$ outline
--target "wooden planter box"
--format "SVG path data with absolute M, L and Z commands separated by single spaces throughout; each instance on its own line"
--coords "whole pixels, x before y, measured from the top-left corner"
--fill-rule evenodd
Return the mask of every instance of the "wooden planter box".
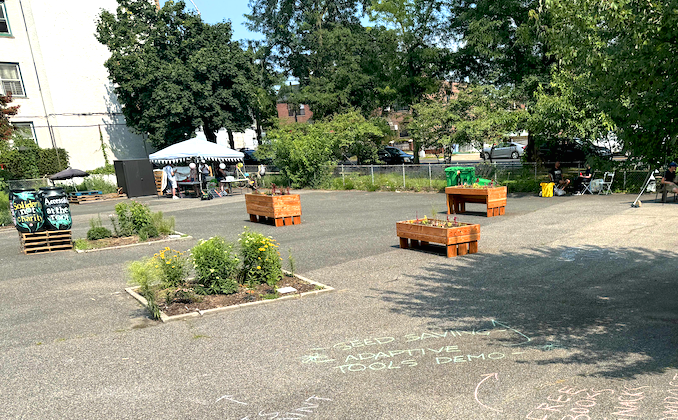
M 263 222 L 272 219 L 277 226 L 301 224 L 301 210 L 300 197 L 298 194 L 276 195 L 271 196 L 263 194 L 245 194 L 245 199 L 247 212 L 250 216 L 250 221 L 255 222 Z
M 446 187 L 445 191 L 447 199 L 448 214 L 466 212 L 465 203 L 485 203 L 487 206 L 487 217 L 499 216 L 505 214 L 505 210 L 507 193 L 507 186 L 497 187 L 489 187 L 475 188 L 460 186 Z
M 478 242 L 480 238 L 480 224 L 460 224 L 460 226 L 448 227 L 440 227 L 402 221 L 396 223 L 396 229 L 397 235 L 400 239 L 400 247 L 404 249 L 409 248 L 408 239 L 413 247 L 424 246 L 431 242 L 445 245 L 447 250 L 447 256 L 452 257 L 469 253 L 478 253 Z

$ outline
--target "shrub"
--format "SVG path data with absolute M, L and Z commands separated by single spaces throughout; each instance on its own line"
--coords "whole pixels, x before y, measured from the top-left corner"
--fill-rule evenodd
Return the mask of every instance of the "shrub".
M 155 268 L 159 268 L 162 283 L 164 287 L 177 287 L 183 284 L 187 278 L 188 274 L 188 262 L 183 252 L 180 252 L 167 247 L 158 253 L 154 254 Z
M 105 179 L 103 175 L 95 174 L 88 177 L 84 178 L 80 184 L 75 187 L 79 190 L 89 190 L 102 191 L 103 194 L 110 193 L 116 193 L 118 188 L 116 184 L 109 182 Z M 75 188 L 70 187 L 66 186 L 67 190 L 74 190 Z
M 240 236 L 238 240 L 240 245 L 240 254 L 243 262 L 242 273 L 243 282 L 251 287 L 259 284 L 266 283 L 271 286 L 275 286 L 282 276 L 281 263 L 281 259 L 276 241 L 259 233 L 250 230 L 246 229 Z
M 233 293 L 238 290 L 238 284 L 236 280 L 237 270 L 239 260 L 232 249 L 232 244 L 226 243 L 221 237 L 214 237 L 207 240 L 203 240 L 193 247 L 191 251 L 191 257 L 198 281 L 201 285 L 200 292 L 211 294 L 215 294 L 219 293 L 228 294 Z
M 142 204 L 132 200 L 131 203 L 121 202 L 116 205 L 115 209 L 118 219 L 116 228 L 122 236 L 130 236 L 135 234 L 139 234 L 141 229 L 152 224 L 151 219 L 151 212 L 147 205 Z M 145 230 L 147 236 L 154 231 Z M 157 228 L 155 231 L 157 237 Z
M 173 216 L 169 218 L 164 218 L 163 213 L 159 211 L 151 214 L 151 223 L 156 229 L 159 234 L 166 235 L 175 234 L 175 219 Z
M 157 229 L 154 225 L 150 224 L 150 225 L 143 226 L 139 231 L 138 233 L 140 240 L 145 241 L 149 238 L 160 236 Z
M 98 227 L 93 227 L 88 230 L 87 235 L 87 239 L 90 240 L 97 240 L 111 237 L 112 236 L 112 232 L 107 228 L 102 226 L 96 226 Z
M 10 225 L 12 222 L 11 214 L 9 208 L 9 201 L 8 194 L 0 190 L 0 226 Z

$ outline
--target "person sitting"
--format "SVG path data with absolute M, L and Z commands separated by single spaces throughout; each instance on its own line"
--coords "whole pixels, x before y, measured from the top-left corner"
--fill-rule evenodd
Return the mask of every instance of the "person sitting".
M 573 187 L 575 191 L 575 195 L 580 195 L 584 194 L 584 190 L 583 185 L 590 182 L 592 177 L 592 170 L 590 164 L 586 163 L 586 170 L 582 173 L 581 171 L 578 177 L 573 184 Z
M 676 169 L 678 165 L 674 160 L 669 165 L 667 170 L 661 180 L 661 184 L 665 184 L 667 190 L 678 194 L 678 185 L 675 184 Z
M 549 173 L 550 180 L 555 184 L 555 187 L 563 191 L 564 191 L 566 187 L 570 184 L 570 180 L 563 178 L 563 174 L 560 165 L 561 165 L 559 161 L 557 161 L 552 169 Z

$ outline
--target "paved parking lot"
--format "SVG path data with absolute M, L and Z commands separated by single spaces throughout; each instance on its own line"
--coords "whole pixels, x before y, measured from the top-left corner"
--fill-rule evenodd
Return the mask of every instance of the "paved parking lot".
M 445 212 L 444 194 L 303 191 L 301 225 L 276 228 L 249 222 L 242 195 L 206 201 L 141 198 L 155 210 L 176 218 L 176 229 L 195 238 L 172 244 L 185 251 L 199 239 L 220 235 L 233 242 L 246 225 L 280 241 L 283 259 L 291 249 L 300 274 L 338 289 L 314 298 L 288 301 L 164 324 L 149 320 L 144 309 L 124 292 L 126 263 L 157 252 L 157 245 L 79 254 L 71 252 L 22 256 L 15 230 L 0 231 L 0 337 L 0 418 L 54 419 L 258 419 L 678 419 L 678 299 L 675 251 L 678 245 L 675 217 L 678 205 L 653 203 L 647 197 L 640 208 L 629 207 L 635 196 L 623 195 L 543 198 L 522 195 L 509 197 L 505 216 L 485 218 L 480 204 L 458 219 L 481 224 L 480 253 L 449 259 L 437 251 L 399 250 L 394 221 Z M 116 202 L 72 206 L 75 237 L 85 237 L 90 218 L 100 215 L 105 223 Z

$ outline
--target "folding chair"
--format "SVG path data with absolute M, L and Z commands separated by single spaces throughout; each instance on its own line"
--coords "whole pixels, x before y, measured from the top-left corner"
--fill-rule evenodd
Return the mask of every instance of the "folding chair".
M 582 188 L 580 194 L 583 195 L 587 193 L 588 192 L 589 194 L 593 194 L 593 193 L 590 188 L 591 182 L 593 180 L 593 176 L 590 177 L 590 178 L 582 180 L 582 183 L 581 181 Z
M 615 172 L 605 172 L 603 177 L 603 181 L 601 190 L 599 191 L 599 195 L 602 194 L 611 194 L 611 185 L 612 185 L 615 174 Z

